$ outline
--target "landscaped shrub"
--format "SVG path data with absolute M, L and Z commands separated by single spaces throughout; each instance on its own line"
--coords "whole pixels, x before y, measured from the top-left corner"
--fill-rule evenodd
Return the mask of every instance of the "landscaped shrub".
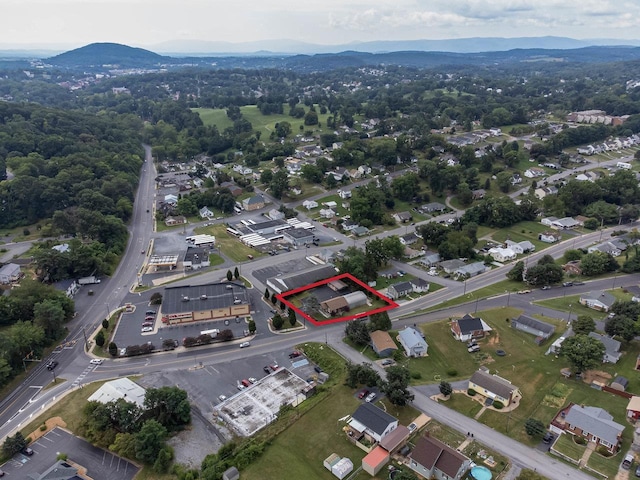
M 417 380 L 422 378 L 421 373 L 419 372 L 411 372 L 411 378 Z
M 492 405 L 495 408 L 499 410 L 503 408 L 504 408 L 504 404 L 502 402 L 498 401 L 494 401 Z
M 574 442 L 581 445 L 585 445 L 587 443 L 585 439 L 582 437 L 574 436 Z
M 607 457 L 607 458 L 612 456 L 612 453 L 607 450 L 603 445 L 599 445 L 596 449 L 597 453 L 598 453 L 603 456 Z
M 450 369 L 446 372 L 448 376 L 454 377 L 458 375 L 458 371 L 455 369 Z
M 470 396 L 474 396 L 476 395 L 476 391 L 470 388 L 467 390 L 467 394 Z

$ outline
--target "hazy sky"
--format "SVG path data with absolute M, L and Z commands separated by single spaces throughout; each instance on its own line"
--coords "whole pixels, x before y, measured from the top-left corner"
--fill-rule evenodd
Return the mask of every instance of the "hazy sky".
M 555 35 L 577 38 L 640 38 L 640 0 L 332 0 L 30 0 L 0 0 L 0 13 L 2 20 L 0 31 L 0 46 L 80 46 L 93 42 L 115 42 L 138 46 L 149 46 L 171 40 L 203 40 L 237 42 L 273 39 L 289 39 L 321 44 L 340 44 L 356 41 L 430 39 L 500 36 L 506 37 Z

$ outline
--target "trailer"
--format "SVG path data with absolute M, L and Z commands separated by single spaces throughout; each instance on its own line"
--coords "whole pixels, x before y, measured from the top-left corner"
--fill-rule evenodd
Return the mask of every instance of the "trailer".
M 89 277 L 84 277 L 77 280 L 78 285 L 83 285 L 98 284 L 100 283 L 100 279 L 98 279 L 94 276 L 87 276 Z

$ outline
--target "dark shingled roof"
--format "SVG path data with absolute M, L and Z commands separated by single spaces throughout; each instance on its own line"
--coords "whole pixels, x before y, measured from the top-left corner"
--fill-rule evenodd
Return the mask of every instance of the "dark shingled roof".
M 266 281 L 278 288 L 280 292 L 283 292 L 297 288 L 303 287 L 308 285 L 328 278 L 336 275 L 337 271 L 332 265 L 318 265 L 302 271 L 297 271 L 276 277 L 272 277 Z
M 504 398 L 510 398 L 511 394 L 518 388 L 506 380 L 491 374 L 483 370 L 477 370 L 472 376 L 469 381 L 477 385 L 481 386 L 487 390 Z
M 164 314 L 172 314 L 222 308 L 226 308 L 234 305 L 237 300 L 241 300 L 239 304 L 249 304 L 249 301 L 245 286 L 230 282 L 191 286 L 167 287 L 165 290 L 162 305 L 162 310 Z
M 465 316 L 458 320 L 458 324 L 462 335 L 469 334 L 474 331 L 483 330 L 482 322 L 480 318 L 473 317 L 467 313 Z
M 413 460 L 424 467 L 430 470 L 436 468 L 450 477 L 455 478 L 462 465 L 468 460 L 465 456 L 438 440 L 428 436 L 424 436 L 417 441 L 413 450 L 410 455 Z
M 352 415 L 351 417 L 377 434 L 382 434 L 389 425 L 398 420 L 371 403 L 362 403 Z

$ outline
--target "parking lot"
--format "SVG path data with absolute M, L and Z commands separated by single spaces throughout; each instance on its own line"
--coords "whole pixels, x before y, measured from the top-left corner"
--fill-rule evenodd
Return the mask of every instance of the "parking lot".
M 87 469 L 87 474 L 95 480 L 130 480 L 137 474 L 139 469 L 131 463 L 105 450 L 98 448 L 60 428 L 55 428 L 39 439 L 30 446 L 34 452 L 32 456 L 26 456 L 22 454 L 15 455 L 12 459 L 2 466 L 8 478 L 23 479 L 36 478 L 57 462 L 57 454 L 66 454 L 69 460 Z
M 281 367 L 285 368 L 296 376 L 301 381 L 294 384 L 298 390 L 310 380 L 316 379 L 319 373 L 315 371 L 315 365 L 311 363 L 303 356 L 288 358 L 292 351 L 287 350 L 263 355 L 248 356 L 241 361 L 231 361 L 215 365 L 200 366 L 195 358 L 193 368 L 182 370 L 158 372 L 146 375 L 138 382 L 146 388 L 150 387 L 157 388 L 164 386 L 177 386 L 187 391 L 190 401 L 197 407 L 204 417 L 213 422 L 216 407 L 233 397 L 241 392 L 242 380 L 254 379 L 258 381 L 270 375 Z M 246 351 L 248 355 L 252 352 L 250 346 Z M 266 419 L 262 418 L 263 426 Z M 265 367 L 269 372 L 265 373 Z M 280 408 L 279 403 L 276 412 Z

